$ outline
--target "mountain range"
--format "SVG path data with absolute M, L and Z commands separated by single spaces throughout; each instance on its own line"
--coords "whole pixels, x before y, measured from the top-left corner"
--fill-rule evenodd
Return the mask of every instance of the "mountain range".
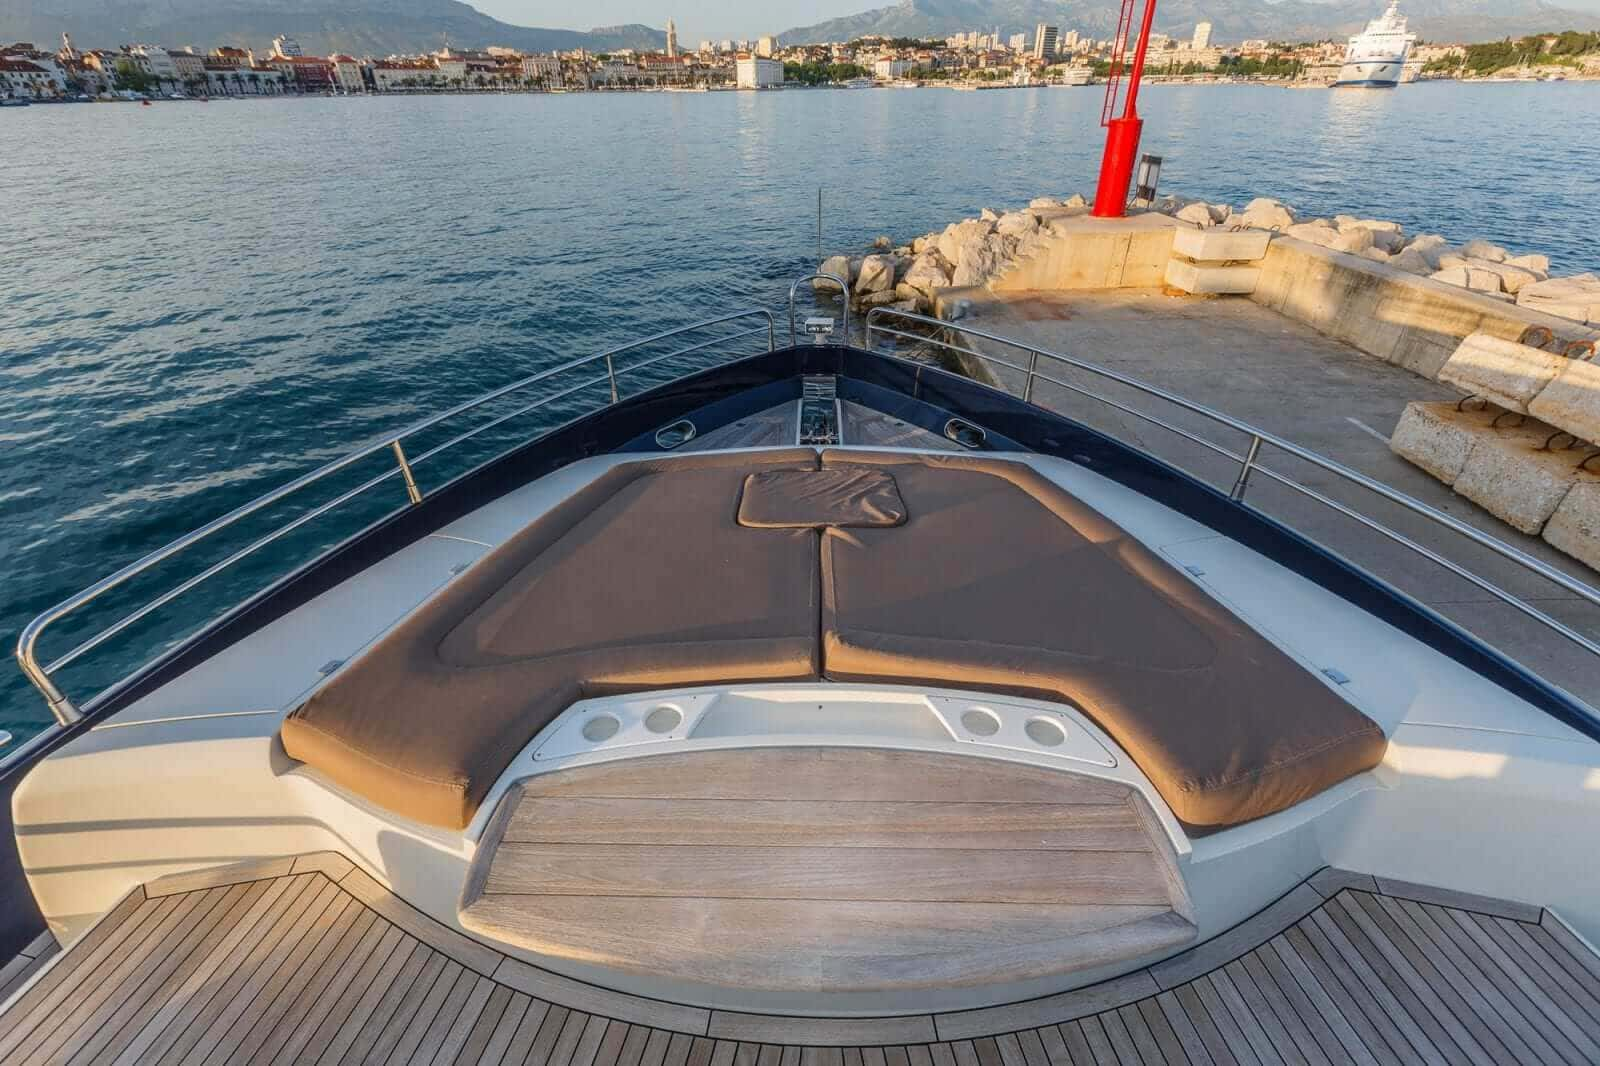
M 903 0 L 893 5 L 786 31 L 781 38 L 787 44 L 851 40 L 868 34 L 940 38 L 956 32 L 999 29 L 1002 40 L 1015 33 L 1027 33 L 1031 42 L 1036 24 L 1047 23 L 1102 39 L 1113 35 L 1119 8 L 1109 0 Z M 1249 38 L 1297 41 L 1347 36 L 1381 13 L 1385 0 L 1158 0 L 1156 30 L 1187 38 L 1198 21 L 1210 21 L 1217 42 L 1236 42 Z M 1600 15 L 1561 8 L 1541 0 L 1402 0 L 1402 11 L 1410 18 L 1410 28 L 1429 41 L 1480 41 L 1551 30 L 1600 28 Z
M 147 42 L 175 48 L 191 44 L 206 49 L 225 43 L 265 52 L 274 37 L 283 34 L 296 39 L 308 54 L 388 55 L 437 50 L 445 39 L 456 46 L 470 48 L 501 45 L 531 52 L 585 48 L 599 52 L 622 48 L 663 49 L 665 32 L 639 24 L 580 31 L 517 26 L 494 19 L 457 0 L 0 0 L 0 42 L 27 40 L 52 50 L 65 30 L 80 48 L 115 47 L 124 43 Z

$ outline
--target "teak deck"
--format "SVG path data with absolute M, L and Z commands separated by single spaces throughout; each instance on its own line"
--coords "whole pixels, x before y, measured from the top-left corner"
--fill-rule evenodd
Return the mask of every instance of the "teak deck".
M 323 854 L 178 875 L 134 891 L 71 949 L 46 963 L 0 1015 L 0 1060 L 9 1063 L 526 1063 L 535 1066 L 1052 1066 L 1261 1063 L 1588 1063 L 1600 1061 L 1600 960 L 1554 916 L 1534 908 L 1326 870 L 1237 928 L 1166 962 L 1099 985 L 1027 1003 L 955 1014 L 837 1020 L 728 1014 L 615 994 L 536 970 L 434 923 L 391 895 L 340 856 Z M 47 944 L 29 948 L 48 959 Z
M 505 796 L 477 853 L 460 913 L 466 929 L 520 949 L 653 976 L 731 988 L 832 993 L 974 986 L 1064 974 L 1175 950 L 1196 937 L 1180 875 L 1142 800 L 1130 785 L 999 761 L 977 776 L 961 755 L 853 749 L 774 748 L 668 754 L 530 777 Z

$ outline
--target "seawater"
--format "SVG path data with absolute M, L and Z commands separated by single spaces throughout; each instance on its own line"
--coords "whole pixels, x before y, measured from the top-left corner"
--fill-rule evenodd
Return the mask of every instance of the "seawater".
M 35 107 L 0 111 L 0 218 L 0 633 L 9 644 L 28 618 L 134 558 L 386 430 L 550 365 L 729 309 L 781 306 L 789 279 L 815 265 L 818 187 L 822 188 L 824 251 L 857 251 L 879 233 L 903 241 L 989 206 L 1004 209 L 1040 195 L 1092 194 L 1102 140 L 1098 88 L 958 92 L 949 90 L 363 98 Z M 1593 214 L 1600 162 L 1600 84 L 1433 84 L 1388 91 L 1297 91 L 1251 86 L 1147 87 L 1143 150 L 1165 156 L 1162 190 L 1238 204 L 1255 195 L 1277 196 L 1306 213 L 1375 216 L 1461 240 L 1476 236 L 1549 255 L 1559 272 L 1600 269 Z M 63 672 L 69 692 L 83 698 L 305 557 L 404 500 L 395 482 L 269 546 Z M 379 459 L 116 592 L 45 638 L 46 659 L 243 544 L 386 466 Z M 424 488 L 540 425 L 568 417 L 597 397 L 574 394 L 471 449 L 418 468 Z M 25 739 L 47 720 L 42 703 L 15 671 L 0 672 L 0 726 Z

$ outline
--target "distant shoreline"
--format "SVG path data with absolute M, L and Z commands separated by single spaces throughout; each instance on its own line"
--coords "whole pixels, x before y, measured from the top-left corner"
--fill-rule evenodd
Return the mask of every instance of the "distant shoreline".
M 83 99 L 45 99 L 5 101 L 4 109 L 25 106 L 50 107 L 89 104 L 149 105 L 162 104 L 196 104 L 220 102 L 403 98 L 420 97 L 467 98 L 504 96 L 679 95 L 700 95 L 742 93 L 760 94 L 778 92 L 859 91 L 844 85 L 797 85 L 759 89 L 713 88 L 705 90 L 676 90 L 660 88 L 617 88 L 578 90 L 543 90 L 445 91 L 403 90 L 361 93 L 329 93 L 221 94 L 213 96 L 153 97 L 146 99 L 101 98 Z M 1146 87 L 1246 87 L 1309 90 L 1331 90 L 1337 87 L 1330 83 L 1315 83 L 1289 79 L 1235 79 L 1153 76 L 1145 78 Z M 1600 83 L 1600 75 L 1542 79 L 1505 77 L 1463 78 L 1425 78 L 1381 91 L 1402 91 L 1414 85 L 1435 84 L 1476 85 Z M 1083 85 L 1051 84 L 1021 85 L 981 85 L 931 84 L 898 88 L 943 89 L 951 91 L 983 91 L 1064 89 L 1103 90 L 1103 81 Z M 871 86 L 875 89 L 897 88 L 888 84 Z M 1347 92 L 1357 90 L 1343 86 Z

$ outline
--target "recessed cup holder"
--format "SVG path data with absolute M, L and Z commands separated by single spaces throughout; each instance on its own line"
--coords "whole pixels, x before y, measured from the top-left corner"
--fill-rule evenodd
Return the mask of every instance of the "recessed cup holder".
M 995 713 L 985 708 L 975 707 L 964 711 L 960 718 L 961 725 L 970 734 L 980 737 L 992 737 L 1001 729 L 1001 721 Z
M 683 724 L 684 716 L 680 708 L 671 704 L 663 704 L 654 708 L 645 716 L 644 723 L 646 729 L 655 734 L 669 734 Z
M 617 734 L 620 729 L 621 724 L 618 718 L 610 714 L 598 714 L 585 723 L 581 731 L 584 739 L 592 743 L 604 742 Z
M 1060 723 L 1053 719 L 1045 717 L 1033 717 L 1025 724 L 1024 731 L 1030 740 L 1043 747 L 1058 747 L 1066 740 L 1066 732 Z

